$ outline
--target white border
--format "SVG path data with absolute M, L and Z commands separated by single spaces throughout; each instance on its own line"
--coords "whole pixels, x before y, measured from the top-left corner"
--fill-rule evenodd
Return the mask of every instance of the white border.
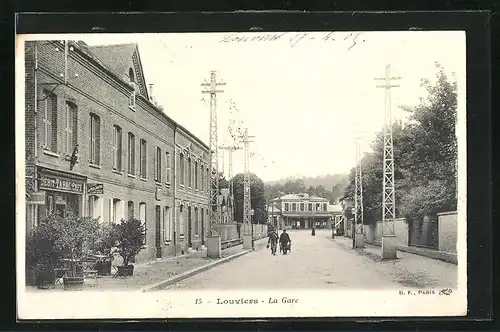
M 385 291 L 360 290 L 346 291 L 311 290 L 307 291 L 294 290 L 270 291 L 192 291 L 154 292 L 150 293 L 130 292 L 26 292 L 25 279 L 25 179 L 24 90 L 24 40 L 73 39 L 84 39 L 85 35 L 55 34 L 57 35 L 22 35 L 17 37 L 16 44 L 16 134 L 16 201 L 17 303 L 18 319 L 101 319 L 105 318 L 128 319 L 151 318 L 218 318 L 247 317 L 251 318 L 264 317 L 331 317 L 424 316 L 464 316 L 467 310 L 466 199 L 466 91 L 465 82 L 458 81 L 457 131 L 458 141 L 458 224 L 457 229 L 458 289 L 448 296 L 400 296 L 397 290 Z M 248 299 L 257 299 L 260 304 L 224 305 L 216 305 L 217 298 Z M 285 297 L 298 299 L 300 303 L 272 305 L 267 302 L 270 297 L 281 299 Z M 455 54 L 465 59 L 465 31 L 464 36 L 464 45 L 461 54 Z M 204 303 L 199 305 L 194 304 L 196 298 L 201 298 Z

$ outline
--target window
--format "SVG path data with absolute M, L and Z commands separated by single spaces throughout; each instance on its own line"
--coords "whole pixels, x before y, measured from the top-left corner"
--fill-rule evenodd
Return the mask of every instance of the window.
M 285 211 L 289 211 L 289 203 L 285 203 Z
M 199 162 L 195 161 L 194 166 L 195 172 L 194 176 L 195 182 L 195 189 L 198 189 L 198 178 L 199 174 L 198 169 L 198 163 Z
M 308 206 L 308 211 L 312 211 L 312 203 L 309 203 Z
M 90 149 L 89 162 L 98 166 L 100 162 L 100 118 L 96 114 L 92 113 L 90 115 Z
M 205 179 L 203 165 L 200 165 L 200 183 L 201 191 L 203 192 L 205 189 Z
M 155 160 L 155 181 L 160 182 L 162 177 L 161 174 L 161 164 L 162 153 L 160 148 L 158 147 L 156 147 Z
M 198 209 L 199 208 L 195 207 L 194 212 L 194 232 L 195 236 L 198 236 L 199 234 L 199 224 L 198 213 Z
M 121 201 L 122 200 L 114 198 L 116 199 L 113 199 L 112 218 L 112 222 L 117 223 L 118 223 L 121 221 L 122 217 L 122 206 Z
M 181 205 L 179 205 L 179 211 L 178 216 L 179 220 L 180 232 L 180 237 L 183 238 L 184 236 L 185 227 L 184 220 L 184 207 L 181 203 Z
M 122 169 L 122 128 L 114 124 L 113 129 L 113 169 L 119 171 L 123 170 Z
M 319 211 L 320 209 L 320 203 L 316 203 L 316 211 Z
M 326 211 L 327 211 L 327 203 L 324 203 L 323 206 L 323 210 Z
M 172 226 L 171 218 L 170 207 L 165 207 L 164 210 L 163 220 L 164 222 L 163 228 L 164 232 L 164 240 L 166 243 L 171 242 Z
M 140 142 L 140 177 L 144 179 L 148 178 L 147 177 L 147 142 L 143 139 L 141 139 Z
M 200 219 L 202 230 L 203 233 L 204 221 L 204 210 L 205 209 L 201 208 L 201 214 L 200 212 L 201 221 Z
M 166 168 L 166 177 L 165 182 L 168 184 L 172 183 L 171 182 L 171 157 L 170 153 L 166 152 L 166 162 L 165 160 Z
M 191 158 L 188 158 L 187 162 L 188 176 L 188 187 L 191 188 L 192 186 L 192 171 Z
M 130 133 L 128 135 L 128 174 L 133 175 L 135 175 L 135 138 L 134 134 Z
M 132 91 L 129 98 L 129 108 L 132 108 L 130 109 L 135 110 L 136 100 L 136 95 L 135 91 Z
M 292 203 L 292 211 L 296 211 L 296 203 Z
M 127 218 L 129 219 L 134 218 L 134 202 L 132 201 L 128 201 L 128 207 L 127 212 L 128 210 Z
M 206 193 L 208 194 L 211 189 L 211 179 L 209 171 L 209 168 L 207 168 L 206 171 Z
M 88 198 L 88 217 L 93 218 L 99 218 L 101 214 L 100 212 L 101 212 L 99 208 L 100 206 L 100 201 L 99 197 L 94 195 L 90 195 Z
M 44 148 L 48 150 L 53 152 L 57 152 L 57 99 L 55 95 L 46 91 L 46 97 L 44 101 L 43 107 L 44 107 L 43 113 L 44 135 Z
M 66 102 L 66 126 L 65 130 L 66 142 L 66 154 L 71 155 L 74 149 L 77 144 L 78 128 L 77 121 L 77 110 L 76 106 L 72 103 Z
M 134 84 L 135 80 L 134 72 L 132 68 L 130 68 L 129 71 L 129 79 L 132 84 L 133 82 Z
M 144 247 L 147 243 L 147 239 L 146 216 L 146 204 L 143 202 L 142 201 L 139 205 L 139 220 L 141 221 L 144 228 L 143 239 L 143 245 Z
M 179 182 L 181 186 L 184 186 L 185 182 L 185 168 L 184 155 L 181 153 L 179 157 Z
M 304 203 L 300 203 L 300 211 L 304 211 Z

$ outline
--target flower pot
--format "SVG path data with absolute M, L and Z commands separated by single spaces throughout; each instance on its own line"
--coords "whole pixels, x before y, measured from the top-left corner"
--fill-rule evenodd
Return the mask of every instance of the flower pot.
M 63 278 L 64 288 L 67 290 L 79 290 L 83 289 L 84 279 L 83 277 L 65 277 Z
M 49 265 L 43 264 L 37 264 L 36 269 L 36 283 L 37 287 L 41 289 L 45 289 L 50 287 L 54 285 L 55 281 L 55 277 L 53 268 Z
M 111 275 L 111 261 L 99 261 L 98 263 L 97 261 L 96 267 L 99 276 L 107 276 Z
M 126 266 L 117 266 L 118 272 L 118 276 L 133 276 L 134 265 L 130 264 Z

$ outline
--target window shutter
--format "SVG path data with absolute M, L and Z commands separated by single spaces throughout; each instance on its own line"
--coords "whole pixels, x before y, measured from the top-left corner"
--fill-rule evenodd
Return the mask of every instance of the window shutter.
M 136 136 L 132 135 L 131 140 L 131 145 L 132 143 L 131 150 L 132 154 L 131 159 L 131 171 L 134 176 L 135 174 L 135 137 Z
M 158 147 L 155 148 L 154 159 L 154 164 L 153 162 L 154 168 L 154 179 L 157 180 L 158 180 L 157 167 L 157 153 Z
M 45 101 L 46 113 L 45 111 L 46 129 L 45 136 L 46 148 L 50 150 L 52 150 L 52 101 L 50 97 L 46 97 L 48 98 Z
M 73 108 L 71 109 L 72 117 L 72 145 L 71 149 L 73 150 L 74 148 L 78 143 L 78 112 L 77 108 Z
M 57 100 L 54 96 L 54 98 L 51 98 L 51 111 L 52 115 L 51 116 L 52 126 L 51 131 L 52 143 L 51 150 L 55 152 L 57 152 L 57 137 L 58 133 L 57 128 Z
M 96 164 L 100 164 L 100 121 L 99 117 L 96 116 L 95 119 L 95 141 L 96 149 L 95 160 Z
M 116 170 L 118 168 L 117 157 L 117 144 L 118 136 L 117 138 L 118 132 L 118 128 L 115 126 L 113 126 L 113 144 L 112 148 L 113 158 L 112 157 L 113 162 L 113 166 Z

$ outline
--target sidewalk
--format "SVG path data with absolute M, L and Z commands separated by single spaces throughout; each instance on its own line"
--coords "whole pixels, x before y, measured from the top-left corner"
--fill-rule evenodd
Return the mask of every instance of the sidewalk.
M 83 288 L 84 290 L 107 291 L 137 291 L 145 287 L 187 272 L 213 263 L 234 255 L 248 251 L 243 249 L 243 244 L 232 247 L 222 250 L 222 254 L 220 259 L 212 259 L 207 257 L 206 251 L 200 251 L 187 255 L 174 257 L 170 257 L 160 260 L 134 264 L 134 276 L 123 278 L 113 278 L 109 276 L 98 277 L 97 284 L 92 280 L 85 283 Z M 64 290 L 63 285 L 56 285 L 54 288 L 46 290 L 40 290 L 35 287 L 27 287 L 27 291 L 60 291 Z M 267 238 L 255 240 L 256 251 L 267 243 Z
M 352 249 L 352 239 L 341 236 L 337 236 L 331 240 L 347 251 L 366 257 L 369 261 L 373 262 L 377 269 L 381 274 L 390 278 L 394 281 L 408 287 L 430 288 L 437 287 L 448 287 L 456 290 L 458 276 L 457 265 L 439 260 L 415 254 L 398 251 L 396 260 L 382 260 L 380 247 L 365 243 L 365 248 L 361 249 Z

